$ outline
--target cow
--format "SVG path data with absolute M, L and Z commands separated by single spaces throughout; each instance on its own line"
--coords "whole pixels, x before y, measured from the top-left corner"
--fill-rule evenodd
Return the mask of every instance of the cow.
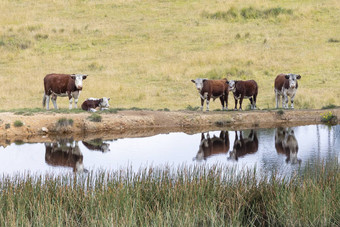
M 291 104 L 291 108 L 294 109 L 294 98 L 296 94 L 298 87 L 298 82 L 297 80 L 301 79 L 301 75 L 295 74 L 278 74 L 276 78 L 274 84 L 274 89 L 276 101 L 276 108 L 278 108 L 279 106 L 280 95 L 282 98 L 282 108 L 288 109 L 288 96 L 290 96 Z
M 50 143 L 45 143 L 45 162 L 50 165 L 53 166 L 71 167 L 73 170 L 73 172 L 88 172 L 86 171 L 88 170 L 84 169 L 83 160 L 83 156 L 79 148 L 78 144 L 79 143 L 72 140 L 59 140 L 61 141 Z
M 199 78 L 196 79 L 191 81 L 195 84 L 201 99 L 201 111 L 203 111 L 204 100 L 206 100 L 206 111 L 209 111 L 209 108 L 210 98 L 213 98 L 213 102 L 216 98 L 220 98 L 220 101 L 222 106 L 222 110 L 227 110 L 228 108 L 228 86 L 225 85 L 227 80 L 226 78 L 219 80 L 211 80 Z M 224 106 L 225 103 L 225 108 Z
M 81 108 L 86 111 L 95 112 L 98 110 L 107 110 L 109 107 L 109 102 L 107 102 L 111 99 L 109 98 L 104 97 L 99 99 L 97 98 L 89 98 L 82 103 Z
M 294 131 L 293 129 L 289 128 L 283 128 L 281 127 L 276 129 L 275 136 L 275 147 L 278 154 L 282 154 L 286 156 L 286 163 L 296 164 L 300 164 L 302 160 L 297 157 L 298 149 L 298 143 L 295 136 Z
M 256 98 L 258 94 L 258 86 L 256 82 L 257 81 L 252 80 L 242 81 L 238 81 L 231 80 L 226 82 L 227 83 L 229 87 L 229 91 L 232 91 L 234 96 L 235 102 L 235 110 L 237 110 L 237 104 L 238 100 L 240 101 L 239 108 L 241 111 L 242 109 L 242 103 L 244 98 L 246 98 L 250 100 L 251 104 L 251 109 L 256 109 Z
M 104 153 L 110 151 L 109 146 L 111 145 L 108 143 L 106 143 L 101 140 L 103 139 L 93 139 L 95 140 L 86 141 L 82 141 L 83 145 L 90 150 L 96 151 L 100 151 Z
M 213 136 L 215 137 L 211 138 L 208 132 L 206 138 L 203 132 L 201 135 L 201 141 L 200 143 L 198 152 L 196 156 L 193 160 L 201 161 L 204 160 L 213 155 L 223 154 L 227 154 L 229 150 L 229 136 L 228 131 L 221 131 L 219 137 Z
M 230 151 L 230 158 L 229 156 L 228 160 L 233 160 L 238 161 L 238 158 L 244 156 L 248 154 L 252 154 L 257 152 L 258 148 L 258 140 L 256 131 L 252 130 L 251 131 L 247 138 L 244 139 L 242 134 L 244 133 L 241 131 L 239 132 L 240 136 L 240 138 L 238 138 L 238 135 L 236 130 L 235 133 L 235 138 L 234 142 L 233 149 L 234 150 Z
M 58 109 L 56 101 L 58 96 L 64 97 L 68 95 L 69 101 L 69 109 L 72 109 L 72 97 L 74 100 L 75 108 L 77 108 L 78 99 L 81 91 L 83 87 L 83 80 L 87 78 L 88 75 L 80 74 L 58 74 L 52 73 L 54 74 L 49 74 L 44 77 L 44 86 L 43 105 L 44 108 L 46 104 L 46 109 L 49 110 L 49 104 L 50 96 L 55 109 Z

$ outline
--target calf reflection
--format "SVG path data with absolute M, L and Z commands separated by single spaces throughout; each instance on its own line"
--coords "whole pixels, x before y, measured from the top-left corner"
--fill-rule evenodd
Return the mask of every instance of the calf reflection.
M 88 172 L 86 171 L 88 170 L 84 169 L 83 160 L 83 156 L 80 150 L 77 142 L 71 139 L 62 139 L 57 142 L 51 143 L 45 143 L 45 149 L 46 147 L 45 156 L 45 162 L 50 165 L 53 166 L 71 167 L 72 168 L 74 172 L 81 172 L 83 171 Z
M 219 137 L 213 136 L 213 138 L 210 138 L 209 132 L 207 133 L 205 138 L 205 136 L 203 132 L 201 135 L 201 141 L 200 143 L 198 152 L 196 156 L 193 160 L 201 161 L 204 160 L 213 155 L 222 154 L 227 154 L 230 145 L 229 142 L 229 136 L 228 131 L 221 131 Z
M 239 133 L 239 138 L 236 130 L 235 133 L 235 139 L 233 149 L 230 153 L 230 158 L 229 156 L 228 160 L 238 160 L 238 158 L 248 154 L 256 153 L 258 149 L 258 140 L 256 131 L 252 130 L 251 131 L 247 138 L 243 138 L 243 133 L 241 130 Z
M 286 155 L 287 156 L 286 161 L 286 163 L 297 164 L 297 163 L 301 164 L 301 159 L 298 159 L 297 155 L 298 151 L 298 143 L 295 137 L 294 130 L 289 128 L 278 128 L 276 129 L 275 138 L 275 146 L 277 153 Z
M 100 139 L 94 139 L 92 140 L 86 141 L 82 141 L 83 145 L 89 149 L 90 150 L 96 151 L 100 151 L 104 153 L 110 151 L 109 146 L 111 145 L 102 141 L 104 140 Z

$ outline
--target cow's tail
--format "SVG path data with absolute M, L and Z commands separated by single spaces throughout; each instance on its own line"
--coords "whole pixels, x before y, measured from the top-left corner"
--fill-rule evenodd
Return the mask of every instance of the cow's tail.
M 45 108 L 46 102 L 46 94 L 44 93 L 42 102 L 43 108 Z

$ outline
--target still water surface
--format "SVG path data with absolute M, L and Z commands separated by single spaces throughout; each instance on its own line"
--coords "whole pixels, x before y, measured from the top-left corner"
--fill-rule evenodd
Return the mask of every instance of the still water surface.
M 334 160 L 339 162 L 340 150 L 340 125 L 330 127 L 322 125 L 311 125 L 287 128 L 263 129 L 236 131 L 213 131 L 194 134 L 177 133 L 161 134 L 149 137 L 137 138 L 128 138 L 108 141 L 104 141 L 99 138 L 91 141 L 74 141 L 70 139 L 64 139 L 54 143 L 34 143 L 17 145 L 13 143 L 5 147 L 0 147 L 0 175 L 12 175 L 20 173 L 40 174 L 51 173 L 55 174 L 76 172 L 86 170 L 114 170 L 131 168 L 135 171 L 151 166 L 158 167 L 166 165 L 172 167 L 187 165 L 211 165 L 216 164 L 233 167 L 239 169 L 256 167 L 260 174 L 270 174 L 276 169 L 280 175 L 289 175 L 300 167 L 313 164 L 319 161 Z

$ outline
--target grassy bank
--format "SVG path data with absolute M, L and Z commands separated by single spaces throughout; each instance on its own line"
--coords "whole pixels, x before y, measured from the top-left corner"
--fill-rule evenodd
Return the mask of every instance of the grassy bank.
M 258 107 L 263 108 L 274 108 L 273 80 L 278 73 L 296 73 L 302 75 L 295 105 L 296 108 L 318 108 L 330 104 L 340 105 L 340 92 L 338 88 L 340 75 L 339 61 L 340 57 L 340 2 L 336 0 L 270 1 L 257 0 L 233 1 L 188 0 L 164 1 L 153 0 L 147 1 L 134 0 L 124 1 L 85 1 L 77 0 L 45 1 L 41 0 L 17 1 L 2 0 L 0 4 L 2 11 L 0 17 L 0 106 L 7 109 L 20 108 L 40 108 L 43 94 L 43 78 L 46 74 L 54 72 L 71 73 L 85 73 L 90 75 L 84 82 L 84 89 L 80 97 L 80 103 L 89 97 L 111 97 L 110 105 L 114 108 L 129 108 L 133 107 L 157 109 L 167 108 L 174 110 L 199 105 L 199 96 L 190 80 L 197 77 L 240 79 L 255 79 L 259 85 Z M 61 108 L 68 108 L 67 98 L 59 98 L 58 103 Z M 219 103 L 214 102 L 211 109 L 219 108 Z
M 293 226 L 337 226 L 340 221 L 340 172 L 339 162 L 332 162 L 305 169 L 288 179 L 282 180 L 276 175 L 270 177 L 256 178 L 254 172 L 250 171 L 236 175 L 234 170 L 219 166 L 209 168 L 193 166 L 185 166 L 177 168 L 167 168 L 143 170 L 136 174 L 129 171 L 119 171 L 107 173 L 91 173 L 87 176 L 39 177 L 25 176 L 3 178 L 0 183 L 0 225 L 5 226 L 21 225 L 28 226 L 46 226 L 52 224 L 70 226 L 92 226 L 97 225 L 112 226 L 224 226 L 232 224 L 238 226 L 250 225 Z

